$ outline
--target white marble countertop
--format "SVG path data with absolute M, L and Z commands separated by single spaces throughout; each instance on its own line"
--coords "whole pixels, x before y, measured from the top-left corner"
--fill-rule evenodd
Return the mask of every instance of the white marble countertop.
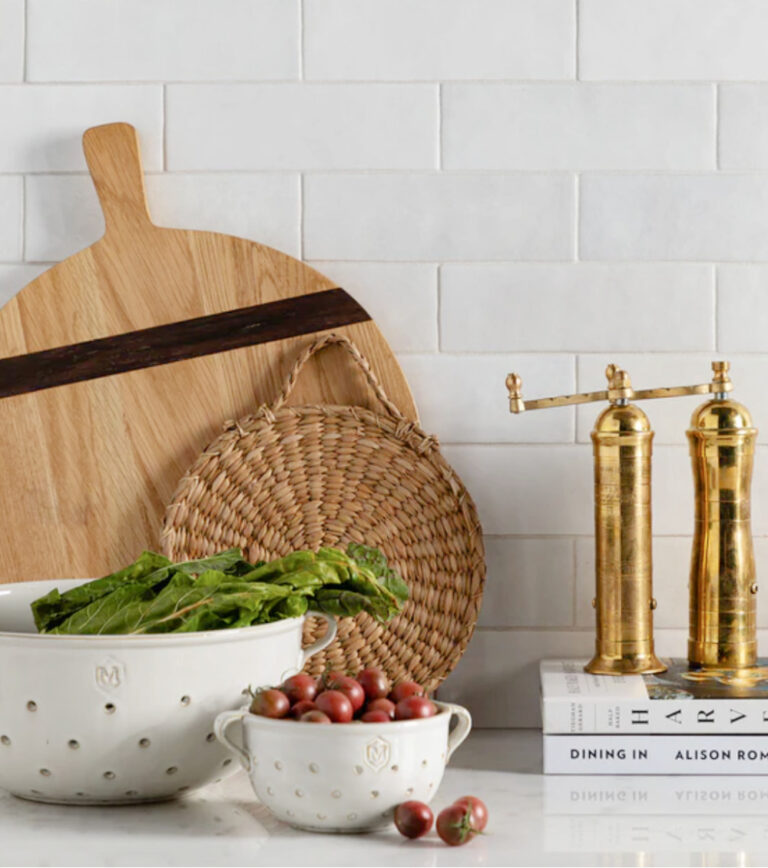
M 279 823 L 257 802 L 243 773 L 174 803 L 127 807 L 57 807 L 22 801 L 3 793 L 0 797 L 0 865 L 210 866 L 307 865 L 359 866 L 550 865 L 768 865 L 768 777 L 542 777 L 540 732 L 476 731 L 454 757 L 432 806 L 438 810 L 463 794 L 475 794 L 487 801 L 490 818 L 487 834 L 462 847 L 449 848 L 433 835 L 418 841 L 407 841 L 394 830 L 370 835 L 321 835 L 301 832 Z

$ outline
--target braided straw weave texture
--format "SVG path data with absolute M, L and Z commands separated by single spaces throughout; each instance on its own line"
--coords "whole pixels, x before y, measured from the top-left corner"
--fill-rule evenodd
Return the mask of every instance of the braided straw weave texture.
M 309 672 L 320 675 L 327 667 L 354 673 L 368 666 L 382 667 L 393 680 L 415 679 L 431 691 L 448 675 L 463 654 L 477 621 L 485 575 L 482 533 L 475 506 L 457 475 L 441 455 L 437 441 L 402 415 L 384 392 L 366 360 L 347 338 L 329 333 L 308 346 L 297 359 L 276 402 L 226 426 L 224 433 L 206 448 L 181 481 L 166 514 L 163 542 L 165 553 L 174 560 L 201 557 L 237 545 L 251 561 L 280 557 L 298 549 L 316 549 L 327 544 L 344 548 L 351 540 L 380 548 L 409 585 L 410 597 L 399 616 L 383 626 L 366 614 L 340 620 L 337 641 L 309 661 Z M 301 370 L 313 355 L 331 344 L 342 345 L 362 371 L 387 412 L 383 416 L 358 406 L 284 406 Z M 304 639 L 313 642 L 322 626 L 308 618 Z

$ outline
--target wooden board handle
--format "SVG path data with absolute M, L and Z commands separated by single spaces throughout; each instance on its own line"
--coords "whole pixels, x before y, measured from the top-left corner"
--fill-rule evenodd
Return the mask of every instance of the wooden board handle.
M 99 198 L 105 219 L 107 237 L 121 229 L 152 225 L 147 204 L 138 137 L 134 127 L 126 123 L 112 123 L 87 129 L 83 136 L 83 147 L 89 170 Z

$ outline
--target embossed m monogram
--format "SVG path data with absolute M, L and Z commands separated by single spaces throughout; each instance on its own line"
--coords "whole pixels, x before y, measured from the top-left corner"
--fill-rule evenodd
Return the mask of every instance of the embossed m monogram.
M 365 752 L 365 762 L 373 771 L 378 771 L 388 764 L 391 753 L 391 747 L 388 741 L 381 737 L 377 737 L 366 745 Z
M 119 687 L 121 682 L 120 675 L 120 671 L 118 666 L 98 666 L 96 669 L 96 677 L 97 683 L 101 688 L 112 689 Z

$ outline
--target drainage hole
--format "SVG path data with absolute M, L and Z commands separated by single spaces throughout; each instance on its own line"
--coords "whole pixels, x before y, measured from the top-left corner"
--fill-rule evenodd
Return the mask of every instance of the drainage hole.
M 147 748 L 150 746 L 151 742 L 149 738 L 144 737 L 139 740 L 138 744 L 140 748 Z
M 1 736 L 0 737 L 0 743 L 7 746 L 11 744 L 11 740 L 7 735 L 3 735 Z
M 191 699 L 189 695 L 186 695 L 182 696 L 180 701 L 183 706 L 187 706 L 191 704 Z
M 178 771 L 178 767 L 174 766 L 173 766 L 166 768 L 166 774 L 171 775 L 176 774 Z
M 70 739 L 68 742 L 68 747 L 71 749 L 75 750 L 79 749 L 80 746 L 79 742 L 75 739 Z
M 51 772 L 49 769 L 45 768 L 41 768 L 39 771 L 40 775 L 44 776 L 45 777 L 49 777 L 51 776 Z
M 33 712 L 37 711 L 37 702 L 31 700 L 27 702 L 26 707 L 28 711 Z
M 116 708 L 116 707 L 112 702 L 105 704 L 104 709 L 106 713 L 111 714 L 115 712 Z
M 113 771 L 105 771 L 102 776 L 106 779 L 111 780 L 115 779 L 116 775 Z

